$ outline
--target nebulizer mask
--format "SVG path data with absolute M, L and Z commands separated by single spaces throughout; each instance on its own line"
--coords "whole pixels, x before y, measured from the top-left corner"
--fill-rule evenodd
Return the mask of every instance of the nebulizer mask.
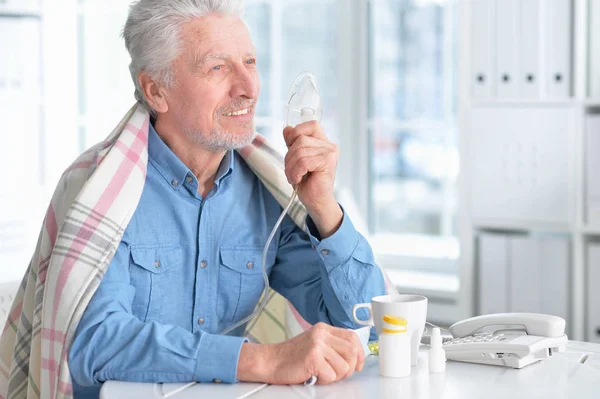
M 317 88 L 314 76 L 308 72 L 302 72 L 294 80 L 288 92 L 288 100 L 286 106 L 286 126 L 296 127 L 298 124 L 313 120 L 320 122 L 322 115 L 322 106 L 320 94 Z M 226 334 L 246 323 L 260 314 L 268 302 L 269 281 L 266 271 L 266 258 L 269 247 L 273 238 L 283 219 L 289 210 L 297 195 L 295 187 L 288 203 L 275 224 L 268 238 L 263 251 L 262 258 L 262 272 L 265 285 L 259 305 L 252 314 L 235 324 L 223 330 L 220 334 Z M 252 329 L 252 324 L 248 329 Z
M 322 109 L 321 98 L 313 75 L 307 72 L 303 72 L 296 77 L 288 92 L 288 100 L 286 106 L 286 126 L 290 126 L 294 127 L 298 124 L 313 120 L 320 122 L 322 115 Z

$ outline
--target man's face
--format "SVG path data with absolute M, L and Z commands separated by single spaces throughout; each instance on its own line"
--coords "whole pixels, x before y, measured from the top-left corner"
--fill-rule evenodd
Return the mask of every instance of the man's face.
M 182 51 L 172 65 L 173 70 L 174 84 L 168 91 L 169 113 L 173 112 L 174 122 L 193 142 L 200 144 L 209 150 L 218 151 L 242 147 L 250 143 L 254 135 L 254 113 L 256 102 L 260 89 L 259 77 L 256 65 L 255 50 L 248 31 L 242 20 L 236 17 L 211 14 L 211 15 L 191 20 L 182 25 L 181 34 Z

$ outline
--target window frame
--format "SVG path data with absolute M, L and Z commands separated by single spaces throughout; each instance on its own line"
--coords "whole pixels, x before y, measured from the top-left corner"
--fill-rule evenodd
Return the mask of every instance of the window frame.
M 354 196 L 357 206 L 369 225 L 371 215 L 371 176 L 370 166 L 372 160 L 370 130 L 377 122 L 396 127 L 442 130 L 454 129 L 459 136 L 461 125 L 458 120 L 458 111 L 445 109 L 445 119 L 441 122 L 421 121 L 401 121 L 369 118 L 369 83 L 371 70 L 369 66 L 369 4 L 380 0 L 334 0 L 336 4 L 337 70 L 338 96 L 338 114 L 347 118 L 338 117 L 340 157 L 337 173 L 337 185 L 349 189 Z M 459 257 L 399 255 L 384 250 L 375 250 L 378 263 L 391 274 L 393 283 L 402 290 L 430 295 L 434 293 L 444 304 L 455 303 L 458 293 L 441 285 L 418 288 L 405 283 L 416 272 L 428 275 L 459 279 Z M 283 122 L 274 111 L 282 106 L 279 102 L 280 94 L 286 82 L 282 82 L 282 59 L 274 49 L 282 48 L 282 26 L 284 3 L 278 0 L 248 0 L 246 5 L 269 4 L 270 29 L 269 34 L 270 58 L 259 62 L 269 62 L 271 75 L 263 78 L 270 79 L 269 102 L 270 115 L 256 118 L 255 127 L 270 129 L 277 126 L 283 126 Z M 454 237 L 439 236 L 439 246 L 447 246 L 449 239 L 458 246 L 459 231 Z M 380 234 L 366 234 L 374 249 L 380 248 Z M 444 23 L 444 29 L 452 28 L 458 42 L 459 25 Z M 446 83 L 455 86 L 455 91 L 459 90 L 458 83 L 445 78 Z M 78 11 L 82 12 L 89 4 L 78 4 Z M 80 115 L 80 127 L 85 125 L 84 115 Z M 444 70 L 455 70 L 457 66 L 446 66 Z M 432 277 L 432 281 L 449 281 Z M 459 163 L 463 165 L 459 147 Z M 304 0 L 287 0 L 291 3 Z M 451 285 L 458 290 L 458 283 Z M 446 97 L 451 91 L 444 90 Z M 457 186 L 456 194 L 461 195 Z M 446 98 L 445 105 L 451 103 Z M 444 251 L 433 250 L 439 254 Z M 454 15 L 458 18 L 458 9 Z M 460 210 L 456 209 L 457 218 Z M 457 202 L 464 198 L 456 198 Z
M 341 132 L 353 132 L 352 137 L 348 137 L 340 143 L 340 158 L 337 178 L 341 185 L 350 188 L 363 215 L 371 216 L 370 196 L 365 187 L 371 188 L 370 166 L 365 168 L 364 165 L 370 165 L 372 155 L 369 133 L 369 128 L 378 121 L 368 118 L 370 69 L 369 65 L 369 4 L 375 0 L 338 0 L 338 37 L 344 40 L 338 40 L 339 68 L 339 88 L 340 114 L 350 116 L 345 120 L 339 120 Z M 395 255 L 379 251 L 375 251 L 378 262 L 383 268 L 391 272 L 393 282 L 402 290 L 406 288 L 413 292 L 419 290 L 403 284 L 402 280 L 403 272 L 416 272 L 446 276 L 455 276 L 458 280 L 460 255 L 453 257 Z M 430 127 L 442 130 L 453 129 L 459 134 L 458 112 L 447 110 L 445 121 Z M 443 286 L 434 286 L 421 290 L 435 293 L 446 302 L 456 301 L 459 286 L 457 282 L 455 291 L 449 291 Z M 447 246 L 450 239 L 458 248 L 458 232 L 450 238 L 439 236 L 440 246 Z M 378 247 L 378 234 L 368 236 L 373 247 Z M 453 28 L 456 41 L 458 41 L 458 25 L 444 24 L 446 30 L 449 25 Z M 400 123 L 396 121 L 389 121 L 396 125 L 415 126 L 415 121 Z M 451 69 L 452 73 L 457 69 L 455 64 Z M 460 196 L 457 182 L 456 192 Z M 460 209 L 455 209 L 458 217 Z M 455 83 L 456 91 L 459 83 Z M 443 104 L 449 104 L 448 99 Z M 449 118 L 453 124 L 448 124 Z M 448 118 L 449 114 L 456 115 Z M 454 15 L 458 16 L 458 9 Z

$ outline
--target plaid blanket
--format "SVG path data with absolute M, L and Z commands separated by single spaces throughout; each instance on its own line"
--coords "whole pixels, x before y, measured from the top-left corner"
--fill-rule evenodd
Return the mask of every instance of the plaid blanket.
M 72 398 L 72 387 L 67 357 L 79 320 L 103 277 L 139 201 L 145 181 L 148 156 L 147 145 L 148 141 L 149 113 L 141 104 L 135 104 L 106 139 L 81 155 L 62 175 L 48 207 L 34 253 L 16 296 L 0 339 L 0 399 L 33 398 Z M 253 143 L 238 151 L 282 206 L 287 204 L 292 192 L 283 172 L 283 161 L 262 136 L 257 136 Z M 248 334 L 260 342 L 284 340 L 310 327 L 288 302 L 271 291 L 269 305 Z M 295 202 L 289 213 L 297 225 L 305 229 L 306 210 L 300 202 Z M 388 289 L 394 289 L 386 277 Z

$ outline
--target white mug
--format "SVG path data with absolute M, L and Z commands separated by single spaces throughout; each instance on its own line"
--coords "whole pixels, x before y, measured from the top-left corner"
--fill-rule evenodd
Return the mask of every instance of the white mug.
M 353 317 L 355 322 L 362 325 L 371 326 L 375 327 L 378 335 L 380 335 L 383 323 L 382 317 L 387 314 L 397 316 L 406 319 L 408 332 L 411 338 L 411 366 L 417 366 L 418 352 L 421 339 L 424 330 L 427 312 L 427 298 L 419 295 L 409 295 L 398 294 L 394 295 L 385 295 L 372 298 L 371 302 L 353 305 Z M 362 320 L 357 317 L 357 310 L 363 308 L 367 310 L 369 318 L 366 320 Z

